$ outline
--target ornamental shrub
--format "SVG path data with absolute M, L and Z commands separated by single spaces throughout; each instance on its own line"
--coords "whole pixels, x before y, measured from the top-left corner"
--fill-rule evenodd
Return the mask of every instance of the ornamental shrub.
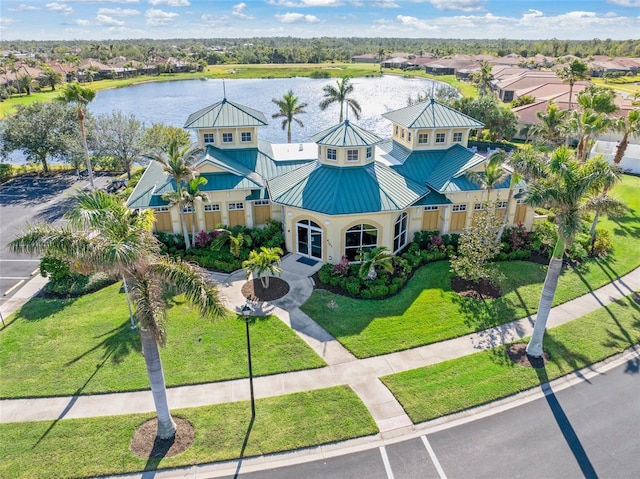
M 602 257 L 608 255 L 612 251 L 613 247 L 611 236 L 608 230 L 602 229 L 597 229 L 595 235 L 595 241 L 591 244 L 587 248 L 590 255 L 596 257 Z

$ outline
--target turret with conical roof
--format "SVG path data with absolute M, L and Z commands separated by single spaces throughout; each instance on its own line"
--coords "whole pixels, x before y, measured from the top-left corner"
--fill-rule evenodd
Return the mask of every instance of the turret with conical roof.
M 447 149 L 456 144 L 467 145 L 469 133 L 472 129 L 483 129 L 484 124 L 470 117 L 436 101 L 434 98 L 425 102 L 419 103 L 381 115 L 392 122 L 392 139 L 413 151 L 420 150 L 434 150 Z
M 318 158 L 320 162 L 336 166 L 361 166 L 374 161 L 374 148 L 376 144 L 382 141 L 380 137 L 352 123 L 347 119 L 342 123 L 313 135 L 312 138 L 319 147 L 319 153 Z
M 258 148 L 258 128 L 267 124 L 266 118 L 262 112 L 225 99 L 191 114 L 185 123 L 184 128 L 193 129 L 197 132 L 199 146 L 213 145 L 219 148 Z

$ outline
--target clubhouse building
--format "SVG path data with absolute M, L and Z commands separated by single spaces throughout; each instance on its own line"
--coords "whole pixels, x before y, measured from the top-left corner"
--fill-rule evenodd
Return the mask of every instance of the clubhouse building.
M 484 171 L 486 158 L 466 147 L 470 131 L 483 128 L 483 124 L 433 99 L 384 114 L 390 125 L 391 138 L 381 138 L 348 120 L 313 135 L 311 143 L 275 144 L 259 139 L 259 129 L 267 123 L 264 113 L 225 99 L 191 114 L 184 127 L 196 131 L 198 144 L 206 150 L 193 166 L 208 182 L 199 189 L 207 196 L 207 201 L 196 201 L 195 208 L 196 231 L 211 231 L 219 225 L 256 227 L 265 224 L 270 217 L 283 223 L 287 250 L 313 260 L 338 263 L 343 255 L 353 262 L 360 249 L 385 246 L 394 253 L 402 250 L 419 230 L 438 230 L 442 233 L 461 233 L 473 220 L 473 215 L 487 199 L 487 191 L 466 178 L 466 171 Z M 156 217 L 156 231 L 181 233 L 178 208 L 164 199 L 165 194 L 175 190 L 175 184 L 164 172 L 160 163 L 152 160 L 128 200 L 130 208 L 153 209 Z M 530 230 L 535 213 L 518 200 L 513 200 L 508 213 L 508 224 L 521 223 Z M 491 191 L 491 199 L 497 202 L 499 208 L 507 207 L 510 177 Z M 190 232 L 193 214 L 186 214 Z

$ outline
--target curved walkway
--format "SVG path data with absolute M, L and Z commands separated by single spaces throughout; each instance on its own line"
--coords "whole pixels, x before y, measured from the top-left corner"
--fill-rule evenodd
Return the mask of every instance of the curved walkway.
M 327 367 L 254 378 L 255 398 L 261 398 L 348 384 L 358 395 L 369 410 L 378 425 L 381 437 L 394 437 L 405 433 L 414 427 L 401 406 L 379 378 L 383 376 L 463 356 L 528 336 L 532 332 L 535 315 L 480 332 L 412 349 L 365 359 L 357 359 L 334 338 L 300 310 L 299 306 L 311 295 L 313 288 L 311 276 L 321 265 L 309 266 L 299 262 L 296 254 L 284 257 L 282 278 L 290 284 L 290 291 L 286 296 L 271 303 L 253 303 L 254 315 L 274 314 L 288 325 L 326 361 Z M 155 411 L 150 391 L 83 396 L 4 400 L 0 401 L 0 423 L 105 416 Z M 630 273 L 595 291 L 553 308 L 548 323 L 549 327 L 560 325 L 584 315 L 640 289 L 640 267 Z M 167 389 L 171 408 L 187 408 L 249 399 L 249 386 L 247 378 L 230 381 L 179 387 Z M 214 274 L 214 278 L 219 282 L 225 304 L 230 309 L 238 311 L 247 303 L 240 290 L 246 280 L 242 271 L 229 275 Z

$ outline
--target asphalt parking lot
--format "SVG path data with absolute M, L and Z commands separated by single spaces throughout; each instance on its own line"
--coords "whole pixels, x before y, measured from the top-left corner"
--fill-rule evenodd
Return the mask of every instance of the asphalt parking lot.
M 71 204 L 73 195 L 78 191 L 89 188 L 89 181 L 74 174 L 67 174 L 48 178 L 32 177 L 22 177 L 13 179 L 0 186 L 0 302 L 7 299 L 38 271 L 39 259 L 31 256 L 13 254 L 5 247 L 12 239 L 31 224 L 40 222 L 51 223 L 59 222 Z M 96 188 L 105 188 L 113 179 L 113 175 L 96 175 L 94 183 Z

